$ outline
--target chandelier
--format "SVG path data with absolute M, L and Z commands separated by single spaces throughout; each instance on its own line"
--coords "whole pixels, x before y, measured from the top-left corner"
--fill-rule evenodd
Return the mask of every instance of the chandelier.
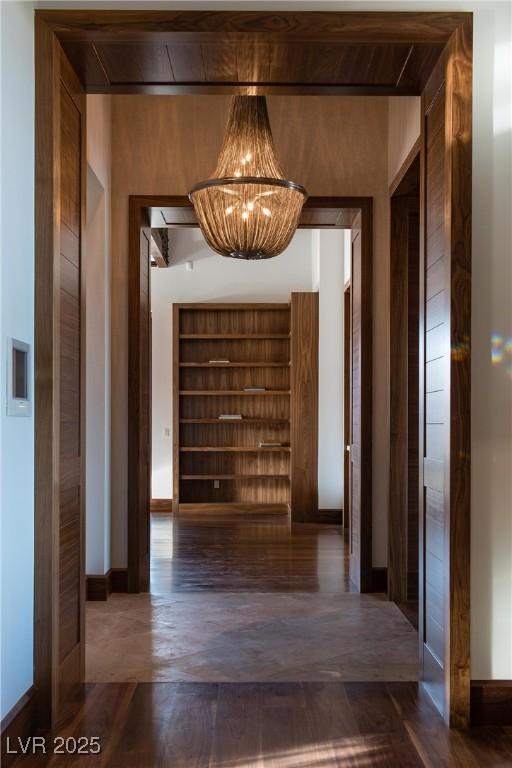
M 267 259 L 278 255 L 288 246 L 297 227 L 303 204 L 307 196 L 306 190 L 301 186 L 284 178 L 275 156 L 265 96 L 234 96 L 232 102 L 225 137 L 213 177 L 194 186 L 188 195 L 195 208 L 200 228 L 209 246 L 221 255 L 244 259 Z

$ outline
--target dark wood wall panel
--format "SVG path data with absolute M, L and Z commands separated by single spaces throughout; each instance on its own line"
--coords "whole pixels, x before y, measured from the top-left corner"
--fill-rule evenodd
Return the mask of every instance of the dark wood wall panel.
M 419 412 L 418 408 L 419 284 L 419 162 L 416 158 L 391 197 L 391 269 L 390 336 L 394 341 L 390 349 L 390 461 L 388 559 L 388 597 L 399 603 L 417 599 L 418 583 L 418 483 L 418 434 Z M 407 615 L 412 616 L 414 606 L 409 605 Z M 407 194 L 401 195 L 402 189 L 407 189 Z
M 470 720 L 469 538 L 470 534 L 470 323 L 471 271 L 471 134 L 472 26 L 469 18 L 452 35 L 427 84 L 422 99 L 423 114 L 422 143 L 424 153 L 422 173 L 422 212 L 424 227 L 421 279 L 423 291 L 422 321 L 424 334 L 422 352 L 424 367 L 420 374 L 423 405 L 422 440 L 424 458 L 422 466 L 420 599 L 424 607 L 424 620 L 420 626 L 424 679 L 435 702 L 449 724 L 458 727 L 468 727 Z
M 318 508 L 318 402 L 319 306 L 317 293 L 292 293 L 291 306 L 291 444 L 292 451 L 291 472 L 291 500 L 292 520 L 297 521 L 315 521 Z
M 59 404 L 60 422 L 59 445 L 59 486 L 60 494 L 58 536 L 58 663 L 57 684 L 58 690 L 57 719 L 62 720 L 71 715 L 70 701 L 75 699 L 83 678 L 84 660 L 83 576 L 84 570 L 84 489 L 83 456 L 84 436 L 83 432 L 84 330 L 83 326 L 82 229 L 84 205 L 84 120 L 85 100 L 76 79 L 70 71 L 68 63 L 63 57 L 60 90 L 60 208 L 59 231 L 60 253 L 59 276 L 59 326 L 58 330 L 59 366 Z
M 207 92 L 221 86 L 229 93 L 236 86 L 253 85 L 288 92 L 312 93 L 342 89 L 355 93 L 420 93 L 441 51 L 447 35 L 447 29 L 428 30 L 428 20 L 422 21 L 422 34 L 415 33 L 412 40 L 368 27 L 368 15 L 362 23 L 367 28 L 362 40 L 352 33 L 347 35 L 346 21 L 341 28 L 336 14 L 308 15 L 307 28 L 298 36 L 297 29 L 303 22 L 280 13 L 266 14 L 265 21 L 256 17 L 250 20 L 243 13 L 211 15 L 206 27 L 197 12 L 191 12 L 186 22 L 184 13 L 180 20 L 158 17 L 159 35 L 154 41 L 146 34 L 138 35 L 131 21 L 132 36 L 124 30 L 112 37 L 112 21 L 105 36 L 100 28 L 94 29 L 89 24 L 87 30 L 59 29 L 59 35 L 67 53 L 89 91 L 122 91 L 131 86 L 149 90 L 161 85 L 160 92 L 187 92 L 187 88 Z M 362 30 L 360 22 L 355 25 Z
M 442 86 L 425 118 L 424 128 L 425 136 L 425 188 L 425 252 L 424 256 L 425 336 L 424 448 L 423 541 L 423 583 L 424 595 L 423 654 L 430 657 L 426 666 L 429 672 L 427 678 L 439 706 L 443 710 L 445 651 L 445 589 L 443 576 L 446 565 L 444 547 L 439 545 L 444 539 L 445 512 L 444 485 L 449 435 L 446 416 L 449 405 L 449 310 L 447 303 L 448 276 L 445 249 L 445 90 Z
M 362 289 L 361 232 L 356 230 L 353 234 L 352 242 L 351 271 L 351 377 L 350 388 L 351 410 L 350 443 L 350 460 L 351 464 L 350 477 L 350 578 L 359 591 L 361 587 L 361 537 L 360 533 L 362 521 L 361 510 L 361 469 L 360 462 L 361 428 L 360 410 L 361 394 L 361 356 L 362 338 L 361 331 Z

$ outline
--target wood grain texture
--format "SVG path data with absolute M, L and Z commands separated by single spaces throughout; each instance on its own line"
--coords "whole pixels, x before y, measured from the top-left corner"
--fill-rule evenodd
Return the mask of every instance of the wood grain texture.
M 318 341 L 319 325 L 318 293 L 291 293 L 291 407 L 290 411 L 291 423 L 291 515 L 294 522 L 314 521 L 318 505 Z
M 471 367 L 470 349 L 471 329 L 471 231 L 472 125 L 472 16 L 463 25 L 455 30 L 449 41 L 449 55 L 446 78 L 447 87 L 446 116 L 448 155 L 448 203 L 447 230 L 449 234 L 450 278 L 450 347 L 451 351 L 450 372 L 450 497 L 449 528 L 450 670 L 450 696 L 449 700 L 450 724 L 456 727 L 465 727 L 469 724 L 470 689 L 470 521 L 471 387 L 470 383 Z
M 467 727 L 470 720 L 469 560 L 470 510 L 469 487 L 470 457 L 470 289 L 471 267 L 471 118 L 472 32 L 469 18 L 451 37 L 423 95 L 422 223 L 424 235 L 421 251 L 420 285 L 423 298 L 420 315 L 423 338 L 421 351 L 420 388 L 425 405 L 420 436 L 425 458 L 420 470 L 421 547 L 420 602 L 424 607 L 424 621 L 420 626 L 420 640 L 423 656 L 423 675 L 446 722 L 457 727 Z
M 78 737 L 89 731 L 98 735 L 102 745 L 101 762 L 112 767 L 216 766 L 253 765 L 272 768 L 278 764 L 340 766 L 347 764 L 358 768 L 388 765 L 394 768 L 419 768 L 424 765 L 469 768 L 489 768 L 512 763 L 512 739 L 509 727 L 480 727 L 468 733 L 448 731 L 427 696 L 416 683 L 360 683 L 270 682 L 264 683 L 97 683 L 88 685 L 85 702 L 71 726 L 55 735 Z M 54 768 L 63 764 L 58 755 L 18 757 L 15 765 Z M 73 757 L 75 768 L 85 768 L 91 764 L 91 755 Z
M 151 514 L 170 514 L 172 511 L 172 507 L 173 501 L 171 498 L 167 499 L 160 498 L 156 499 L 152 498 L 150 502 L 150 510 Z
M 288 303 L 212 303 L 174 304 L 173 312 L 173 439 L 175 486 L 179 491 L 179 502 L 174 492 L 174 513 L 179 514 L 182 504 L 207 512 L 212 504 L 217 510 L 225 502 L 230 511 L 244 503 L 277 506 L 281 512 L 288 507 L 290 496 L 289 482 L 290 466 L 290 309 Z M 218 420 L 221 413 L 240 413 L 244 418 L 236 423 Z M 260 441 L 277 441 L 282 445 L 274 448 L 259 448 Z M 262 393 L 245 392 L 244 388 L 253 386 L 265 387 Z M 211 363 L 210 360 L 228 360 L 228 363 Z M 278 421 L 272 422 L 272 413 Z
M 417 597 L 418 545 L 418 372 L 418 314 L 419 292 L 418 280 L 419 260 L 419 157 L 417 148 L 416 155 L 409 158 L 409 168 L 400 173 L 401 180 L 391 198 L 390 305 L 390 337 L 393 341 L 390 350 L 390 457 L 388 557 L 388 597 L 396 602 L 404 603 Z
M 466 17 L 462 14 L 381 13 L 377 16 L 369 13 L 276 12 L 268 13 L 243 12 L 120 12 L 116 15 L 107 12 L 43 11 L 40 15 L 53 27 L 90 92 L 130 93 L 216 93 L 229 92 L 288 93 L 419 94 L 451 32 Z
M 151 394 L 150 390 L 151 364 L 150 294 L 150 233 L 147 213 L 130 199 L 129 278 L 129 334 L 128 439 L 128 461 L 129 465 L 128 484 L 128 561 L 129 589 L 133 592 L 149 590 L 149 521 L 150 487 Z
M 270 36 L 273 41 L 291 40 L 301 42 L 321 38 L 324 42 L 340 40 L 347 42 L 428 43 L 446 43 L 453 30 L 471 14 L 449 12 L 413 13 L 388 12 L 384 13 L 282 12 L 261 13 L 252 11 L 215 12 L 209 11 L 157 11 L 147 10 L 123 11 L 41 10 L 37 14 L 63 38 L 82 40 L 93 32 L 99 34 L 106 40 L 154 40 L 157 36 L 174 39 L 175 35 L 196 35 L 207 41 L 215 42 L 221 33 L 229 39 L 248 35 L 262 43 L 261 36 Z
M 36 501 L 35 546 L 36 559 L 35 622 L 35 669 L 37 722 L 47 726 L 54 725 L 72 716 L 81 694 L 84 671 L 84 613 L 85 591 L 84 557 L 85 461 L 85 358 L 85 286 L 82 277 L 82 237 L 85 209 L 85 96 L 81 85 L 48 28 L 43 24 L 36 24 L 36 57 L 40 67 L 37 85 L 36 114 L 38 138 L 36 146 L 36 193 L 43 202 L 36 210 L 36 349 L 35 368 L 36 390 Z
M 349 528 L 350 518 L 350 422 L 351 401 L 350 398 L 351 384 L 351 301 L 351 291 L 350 282 L 345 286 L 344 295 L 344 330 L 343 328 L 344 340 L 343 398 L 344 440 L 343 450 L 344 460 L 344 497 L 343 524 L 345 528 Z
M 447 565 L 444 545 L 441 551 L 433 551 L 432 537 L 433 527 L 426 524 L 434 499 L 440 510 L 438 520 L 444 535 L 448 514 L 444 498 L 448 431 L 445 413 L 449 403 L 447 390 L 449 378 L 449 310 L 447 304 L 447 263 L 444 238 L 438 238 L 437 231 L 444 232 L 445 212 L 445 177 L 444 168 L 445 146 L 445 85 L 437 86 L 437 71 L 433 76 L 436 86 L 431 88 L 433 98 L 427 105 L 427 95 L 423 96 L 423 176 L 421 190 L 424 227 L 420 271 L 423 294 L 420 306 L 423 334 L 420 339 L 423 349 L 422 392 L 420 396 L 422 428 L 422 445 L 420 511 L 420 523 L 422 544 L 420 550 L 420 643 L 424 680 L 440 712 L 445 713 L 445 669 L 446 659 L 444 637 L 446 629 L 446 618 L 449 608 L 443 580 L 443 572 Z M 432 445 L 432 435 L 425 384 L 430 378 L 430 368 L 434 365 L 438 366 L 437 398 L 442 402 L 443 413 L 436 442 Z M 437 324 L 429 323 L 430 310 L 428 305 L 433 301 L 439 301 L 440 296 L 442 300 Z M 427 84 L 426 94 L 431 87 Z
M 59 512 L 56 472 L 58 466 L 60 421 L 58 379 L 59 373 L 57 344 L 59 324 L 59 303 L 54 302 L 55 282 L 58 278 L 59 248 L 59 225 L 53 204 L 58 203 L 60 188 L 58 181 L 60 123 L 60 59 L 58 47 L 51 30 L 41 19 L 36 19 L 35 31 L 36 95 L 35 107 L 36 127 L 35 165 L 35 184 L 37 204 L 35 208 L 35 443 L 35 596 L 34 618 L 35 683 L 37 687 L 36 720 L 44 728 L 52 725 L 55 690 L 54 648 L 56 625 L 53 607 L 56 585 L 55 581 L 57 549 L 55 545 L 54 532 Z
M 472 727 L 481 725 L 504 726 L 512 726 L 512 680 L 472 680 L 470 692 L 470 714 Z
M 360 217 L 352 232 L 351 275 L 351 363 L 350 400 L 351 404 L 350 429 L 350 577 L 357 589 L 364 592 L 373 590 L 372 565 L 372 366 L 372 309 L 373 305 L 372 282 L 372 201 L 367 199 L 361 207 Z
M 86 601 L 105 601 L 109 599 L 111 589 L 109 573 L 101 575 L 86 575 Z

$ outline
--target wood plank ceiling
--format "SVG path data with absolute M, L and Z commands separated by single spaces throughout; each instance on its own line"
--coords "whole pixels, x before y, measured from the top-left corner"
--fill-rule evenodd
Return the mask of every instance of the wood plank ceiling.
M 309 13 L 193 12 L 154 12 L 148 22 L 148 14 L 96 12 L 93 22 L 79 11 L 69 12 L 64 24 L 60 13 L 55 28 L 62 46 L 89 93 L 260 93 L 414 95 L 420 93 L 455 23 L 448 14 L 383 14 L 380 27 L 375 15 L 364 24 L 364 14 Z M 408 16 L 409 24 L 407 30 L 393 21 L 393 16 Z M 50 23 L 54 12 L 47 11 L 45 15 Z

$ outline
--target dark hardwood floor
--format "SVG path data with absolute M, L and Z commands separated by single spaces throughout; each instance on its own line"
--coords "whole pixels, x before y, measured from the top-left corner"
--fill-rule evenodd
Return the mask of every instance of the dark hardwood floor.
M 177 683 L 88 684 L 84 705 L 72 723 L 61 732 L 71 746 L 79 736 L 99 736 L 102 752 L 97 755 L 51 755 L 51 739 L 47 739 L 48 755 L 18 757 L 15 766 L 91 768 L 95 766 L 119 768 L 336 768 L 341 766 L 407 768 L 426 766 L 434 768 L 485 768 L 512 765 L 512 728 L 480 728 L 468 733 L 447 730 L 426 694 L 421 693 L 416 683 L 249 683 L 243 684 Z
M 348 577 L 348 551 L 343 528 L 338 526 L 303 524 L 291 524 L 287 515 L 253 516 L 207 516 L 203 514 L 199 516 L 186 516 L 177 519 L 164 515 L 153 515 L 151 529 L 151 593 L 156 594 L 209 591 L 222 592 L 318 592 L 341 593 L 354 591 Z
M 326 526 L 290 526 L 287 519 L 183 519 L 155 516 L 152 522 L 152 595 L 113 595 L 107 603 L 88 604 L 88 669 L 111 676 L 86 684 L 84 702 L 75 718 L 57 733 L 46 736 L 46 754 L 18 756 L 14 766 L 89 768 L 367 768 L 494 768 L 512 766 L 512 728 L 483 727 L 466 733 L 448 730 L 430 700 L 415 681 L 396 681 L 407 666 L 397 626 L 415 634 L 398 609 L 379 595 L 358 595 L 350 591 L 342 529 Z M 79 738 L 96 736 L 102 745 L 100 754 L 54 754 L 55 744 L 76 751 Z M 398 649 L 399 663 L 390 667 L 390 658 Z M 365 663 L 367 677 L 349 677 L 360 673 Z

